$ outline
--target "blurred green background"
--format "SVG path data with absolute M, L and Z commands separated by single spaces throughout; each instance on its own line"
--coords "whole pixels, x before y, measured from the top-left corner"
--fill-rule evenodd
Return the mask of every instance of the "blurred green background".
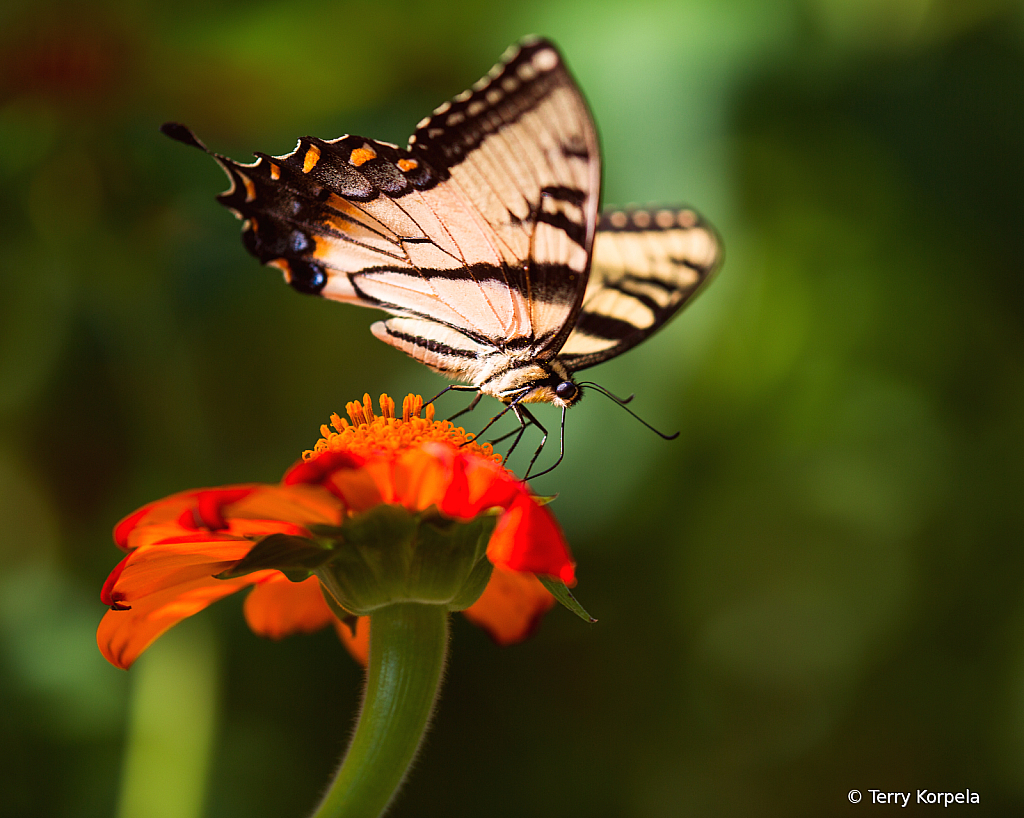
M 188 487 L 279 478 L 330 415 L 364 392 L 435 394 L 442 381 L 367 333 L 376 313 L 298 296 L 242 250 L 238 223 L 212 199 L 226 184 L 214 163 L 158 134 L 162 120 L 186 121 L 214 148 L 245 161 L 253 150 L 284 154 L 299 136 L 355 133 L 403 143 L 419 118 L 481 76 L 509 43 L 535 31 L 560 44 L 593 109 L 605 148 L 605 202 L 692 203 L 726 238 L 727 265 L 701 300 L 644 347 L 588 373 L 617 393 L 637 392 L 634 408 L 657 426 L 683 434 L 666 444 L 599 396 L 569 414 L 566 463 L 534 486 L 560 495 L 555 507 L 579 562 L 577 596 L 601 622 L 590 627 L 555 609 L 529 643 L 501 650 L 459 617 L 448 679 L 433 731 L 393 816 L 818 816 L 880 809 L 846 802 L 849 789 L 977 791 L 976 815 L 1024 814 L 1024 458 L 1024 6 L 999 0 L 726 0 L 485 3 L 96 2 L 7 1 L 0 13 L 0 815 L 139 818 L 305 816 L 347 741 L 362 676 L 329 632 L 272 643 L 249 634 L 236 597 L 179 626 L 125 673 L 107 665 L 94 646 L 101 584 L 119 557 L 108 532 L 115 521 L 142 503 Z

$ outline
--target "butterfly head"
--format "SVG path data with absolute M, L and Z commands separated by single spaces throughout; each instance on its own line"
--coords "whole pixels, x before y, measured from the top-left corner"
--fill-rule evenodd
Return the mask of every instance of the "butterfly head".
M 491 394 L 506 403 L 549 403 L 561 408 L 569 407 L 578 402 L 582 394 L 581 390 L 563 364 L 556 360 L 549 362 L 525 364 L 508 371 L 498 380 L 482 388 L 481 391 Z

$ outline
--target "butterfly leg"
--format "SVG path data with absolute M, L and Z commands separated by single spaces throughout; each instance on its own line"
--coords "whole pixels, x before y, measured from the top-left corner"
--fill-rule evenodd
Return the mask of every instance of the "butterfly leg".
M 524 408 L 516 404 L 512 404 L 512 409 L 520 423 L 520 427 L 499 439 L 503 439 L 515 434 L 516 438 L 505 454 L 506 461 L 511 455 L 521 440 L 530 422 L 524 418 L 520 411 L 527 412 Z M 530 420 L 533 420 L 531 416 Z
M 524 427 L 519 427 L 488 442 L 493 446 L 494 446 L 515 435 L 521 436 Z M 511 454 L 518 442 L 518 438 L 509 449 L 505 456 L 506 459 Z
M 478 392 L 477 393 L 468 406 L 448 417 L 447 420 L 452 421 L 457 418 L 472 411 L 479 403 L 482 397 L 482 393 Z
M 509 404 L 500 413 L 492 418 L 480 431 L 473 439 L 478 441 L 488 429 L 497 421 L 507 413 L 510 409 L 514 409 L 515 404 Z
M 521 424 L 520 437 L 527 427 L 528 421 L 533 423 L 542 433 L 542 439 L 530 462 L 523 479 L 528 480 L 533 467 L 547 441 L 548 433 L 546 429 L 526 407 L 519 404 L 513 404 L 512 407 Z M 554 468 L 553 466 L 542 474 Z
M 458 384 L 450 384 L 428 401 L 424 401 L 424 406 L 432 404 L 444 395 L 450 391 L 476 391 L 476 388 L 468 385 Z

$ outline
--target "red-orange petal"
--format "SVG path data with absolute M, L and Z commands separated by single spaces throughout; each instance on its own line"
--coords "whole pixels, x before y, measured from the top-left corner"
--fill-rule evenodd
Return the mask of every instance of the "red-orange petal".
M 248 494 L 236 501 L 225 505 L 221 510 L 225 518 L 232 520 L 265 520 L 286 522 L 301 526 L 318 524 L 329 525 L 341 525 L 345 515 L 345 506 L 325 488 L 319 486 L 305 485 L 284 486 L 280 485 L 258 485 Z
M 254 544 L 249 532 L 258 534 L 273 533 L 267 521 L 242 521 L 233 522 L 233 532 L 207 532 L 189 531 L 173 523 L 154 524 L 143 527 L 153 541 L 131 551 L 113 571 L 104 586 L 100 598 L 113 609 L 104 616 L 97 634 L 97 640 L 101 650 L 110 661 L 120 667 L 128 667 L 155 638 L 185 617 L 193 614 L 225 595 L 267 577 L 270 572 L 259 572 L 234 580 L 220 581 L 213 576 L 230 567 L 249 552 Z
M 358 469 L 339 468 L 324 477 L 323 485 L 342 500 L 353 513 L 361 513 L 384 503 L 394 503 L 394 493 L 391 476 L 391 456 L 369 459 Z
M 339 469 L 350 470 L 358 468 L 362 464 L 363 458 L 347 451 L 328 451 L 307 460 L 300 461 L 289 469 L 285 474 L 282 481 L 284 485 L 303 484 L 318 484 L 323 483 L 326 477 L 332 472 Z
M 115 601 L 131 605 L 148 595 L 188 583 L 197 578 L 210 577 L 230 567 L 247 554 L 254 542 L 244 537 L 207 533 L 201 536 L 194 534 L 185 542 L 172 542 L 144 547 L 130 552 L 112 572 L 113 583 L 109 578 L 103 593 Z M 184 541 L 185 537 L 172 539 Z
M 218 489 L 204 489 L 182 492 L 147 505 L 122 520 L 114 529 L 115 542 L 124 550 L 130 550 L 153 541 L 152 526 L 175 525 L 182 531 L 222 530 L 230 527 L 232 520 L 268 520 L 273 528 L 265 533 L 282 530 L 280 521 L 286 521 L 294 527 L 315 524 L 337 525 L 343 520 L 344 506 L 323 487 L 306 485 L 289 486 L 249 484 Z
M 133 548 L 132 535 L 140 527 L 147 525 L 178 521 L 184 513 L 197 509 L 201 496 L 208 495 L 204 504 L 209 509 L 216 506 L 214 499 L 217 495 L 237 500 L 256 487 L 255 483 L 246 485 L 228 486 L 217 489 L 195 489 L 177 493 L 145 505 L 119 522 L 114 529 L 114 541 L 121 549 L 128 550 Z
M 281 572 L 274 572 L 263 581 L 253 587 L 244 602 L 244 615 L 249 626 L 256 634 L 275 640 L 294 633 L 313 633 L 336 620 L 323 597 L 318 578 L 312 577 L 297 583 L 289 581 Z
M 182 526 L 177 522 L 156 523 L 138 527 L 131 535 L 132 547 L 127 557 L 134 559 L 137 551 L 150 551 L 155 548 L 164 551 L 186 553 L 194 550 L 196 543 L 199 548 L 225 548 L 224 543 L 240 543 L 250 549 L 259 538 L 278 533 L 300 536 L 308 535 L 308 531 L 302 526 L 277 520 L 243 519 L 232 519 L 227 529 L 219 531 L 193 530 Z M 230 549 L 232 554 L 238 549 Z
M 488 545 L 487 554 L 493 564 L 516 571 L 543 574 L 557 577 L 569 586 L 575 583 L 574 564 L 569 554 L 568 547 L 560 528 L 548 509 L 539 505 L 532 497 L 524 493 L 513 502 L 499 520 Z
M 261 574 L 257 573 L 239 579 L 222 581 L 214 579 L 208 574 L 185 581 L 134 600 L 130 610 L 109 610 L 102 619 L 97 632 L 97 643 L 104 656 L 117 667 L 127 669 L 156 638 L 181 620 L 203 609 L 215 601 L 261 578 Z
M 461 513 L 467 517 L 474 517 L 484 510 L 495 507 L 508 508 L 518 496 L 529 493 L 526 486 L 506 470 L 495 463 L 482 458 L 463 455 L 457 459 L 456 468 L 457 477 L 445 502 L 445 508 L 450 508 L 452 503 L 462 503 Z
M 509 645 L 523 641 L 535 631 L 543 616 L 554 604 L 554 598 L 533 575 L 508 570 L 494 565 L 489 583 L 480 598 L 463 613 L 469 621 L 485 630 L 500 645 Z
M 454 456 L 454 449 L 448 444 L 432 443 L 402 452 L 396 457 L 392 473 L 392 483 L 394 488 L 395 502 L 414 512 L 422 511 L 432 506 L 440 506 L 452 480 L 452 463 Z

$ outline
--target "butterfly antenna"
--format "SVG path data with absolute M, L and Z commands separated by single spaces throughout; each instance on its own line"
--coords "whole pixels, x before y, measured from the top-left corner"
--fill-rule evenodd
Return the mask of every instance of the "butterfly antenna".
M 621 398 L 595 382 L 579 382 L 577 385 L 589 387 L 601 392 L 619 404 L 624 406 L 634 400 L 635 394 L 631 394 L 625 398 Z
M 626 406 L 624 402 L 602 387 L 592 383 L 587 383 L 585 387 L 593 389 L 608 397 L 643 425 L 665 440 L 671 440 L 675 439 L 679 436 L 680 432 L 676 432 L 672 434 L 667 434 L 660 431 L 654 427 Z M 582 382 L 579 386 L 583 387 Z

